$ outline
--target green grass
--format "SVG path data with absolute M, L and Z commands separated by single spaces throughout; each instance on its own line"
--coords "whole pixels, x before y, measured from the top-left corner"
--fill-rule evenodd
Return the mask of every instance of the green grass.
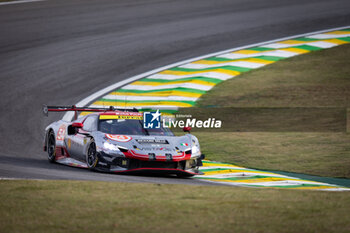
M 214 136 L 220 140 L 213 140 L 213 133 L 202 132 L 194 133 L 198 138 L 201 144 L 202 153 L 205 153 L 207 158 L 216 161 L 232 163 L 247 167 L 260 169 L 285 171 L 332 177 L 350 177 L 350 135 L 343 133 L 292 133 L 248 132 L 228 133 L 229 132 L 216 133 Z
M 218 85 L 199 100 L 198 106 L 241 107 L 329 107 L 350 108 L 350 45 L 343 45 L 335 48 L 318 51 L 284 60 L 257 70 L 246 73 Z M 192 132 L 199 138 L 203 151 L 209 159 L 237 164 L 243 166 L 271 170 L 277 170 L 332 177 L 345 177 L 350 178 L 350 134 L 343 132 L 256 132 L 252 129 L 247 127 L 249 132 L 222 132 L 218 133 L 212 132 Z M 312 118 L 304 121 L 301 116 L 298 127 L 305 128 L 312 122 Z M 269 116 L 261 116 L 258 121 L 265 122 L 270 121 Z M 248 118 L 242 119 L 242 125 L 247 124 L 255 119 Z M 314 115 L 315 122 L 319 119 L 320 115 Z M 348 118 L 348 133 L 349 131 L 349 116 Z M 276 123 L 271 121 L 271 126 Z M 331 118 L 325 120 L 331 122 Z M 256 131 L 262 131 L 258 127 Z
M 350 228 L 349 216 L 350 198 L 349 193 L 338 193 L 319 191 L 237 188 L 230 187 L 144 184 L 136 184 L 80 181 L 6 181 L 2 180 L 0 184 L 0 232 L 138 232 L 276 232 L 348 232 Z

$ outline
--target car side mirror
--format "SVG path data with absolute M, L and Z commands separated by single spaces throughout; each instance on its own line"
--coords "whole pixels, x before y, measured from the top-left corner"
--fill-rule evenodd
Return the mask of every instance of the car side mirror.
M 72 127 L 75 128 L 83 128 L 83 123 L 75 122 L 73 124 L 72 122 Z
M 191 129 L 191 127 L 185 127 L 184 126 L 183 131 L 186 132 L 190 133 Z

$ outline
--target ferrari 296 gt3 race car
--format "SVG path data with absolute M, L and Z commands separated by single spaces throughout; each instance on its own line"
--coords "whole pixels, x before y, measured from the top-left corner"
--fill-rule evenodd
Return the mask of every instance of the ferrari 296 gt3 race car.
M 121 173 L 151 173 L 174 174 L 180 177 L 189 177 L 200 173 L 198 169 L 202 164 L 204 157 L 200 150 L 200 146 L 197 138 L 189 132 L 189 127 L 183 130 L 188 133 L 183 136 L 174 136 L 170 129 L 161 126 L 160 128 L 145 128 L 143 124 L 143 114 L 135 110 L 118 110 L 111 107 L 107 109 L 90 108 L 86 107 L 78 108 L 74 106 L 69 107 L 63 106 L 44 106 L 44 113 L 47 114 L 52 111 L 60 112 L 65 111 L 75 111 L 75 120 L 70 122 L 61 120 L 52 123 L 46 127 L 45 132 L 44 151 L 47 151 L 49 161 L 77 167 L 87 168 L 99 171 Z M 77 111 L 88 111 L 93 113 L 78 118 Z

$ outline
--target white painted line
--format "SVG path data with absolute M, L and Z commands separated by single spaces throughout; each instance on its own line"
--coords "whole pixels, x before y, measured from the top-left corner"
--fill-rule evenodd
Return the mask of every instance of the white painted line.
M 275 51 L 270 51 L 258 53 L 250 54 L 243 54 L 233 53 L 223 54 L 216 57 L 219 57 L 231 59 L 234 59 L 247 58 L 259 56 L 272 56 L 286 58 L 292 57 L 300 54 L 298 53 L 288 51 L 280 50 L 273 50 Z
M 206 175 L 206 174 L 198 176 L 198 177 L 205 178 L 225 178 L 238 177 L 242 178 L 246 177 L 263 176 L 273 177 L 284 178 L 292 178 L 296 179 L 294 177 L 290 177 L 278 174 L 270 174 L 260 173 L 242 172 L 227 172 L 229 173 L 225 173 L 213 175 Z
M 257 185 L 247 184 L 236 182 L 238 183 L 232 182 L 219 181 L 207 179 L 201 179 L 199 180 L 204 181 L 209 183 L 213 183 L 225 185 L 230 186 L 244 187 L 255 188 L 262 188 Z M 323 188 L 311 189 L 313 190 L 330 191 L 350 191 L 350 188 L 339 187 L 335 187 L 337 186 L 327 184 L 327 186 L 334 186 L 334 188 Z M 266 185 L 265 187 L 267 187 Z
M 307 36 L 308 38 L 317 39 L 330 39 L 335 38 L 348 37 L 350 36 L 350 32 L 349 34 L 319 34 L 308 36 Z
M 267 187 L 280 186 L 291 186 L 307 184 L 320 185 L 336 187 L 336 186 L 329 184 L 321 183 L 317 182 L 313 182 L 299 181 L 283 180 L 285 181 L 280 181 L 262 182 L 251 183 L 249 182 L 236 182 L 234 183 L 238 183 L 246 185 L 263 186 Z
M 316 190 L 329 191 L 350 191 L 350 188 L 330 188 L 326 189 L 318 189 Z
M 299 46 L 304 44 L 308 42 L 302 42 L 298 44 L 288 44 L 278 43 L 274 43 L 266 45 L 264 45 L 264 47 L 269 48 L 275 49 L 286 48 L 295 46 Z
M 327 42 L 319 41 L 315 41 L 317 42 L 311 42 L 306 44 L 312 46 L 313 46 L 321 48 L 329 48 L 333 47 L 338 46 L 338 44 Z
M 269 48 L 277 49 L 286 48 L 303 45 L 308 45 L 323 48 L 330 48 L 336 46 L 338 46 L 338 44 L 328 42 L 320 41 L 316 41 L 312 42 L 307 42 L 296 44 L 291 44 L 275 43 L 267 45 L 264 45 L 264 47 Z
M 241 61 L 237 61 L 235 62 L 231 62 L 219 64 L 210 65 L 202 64 L 191 63 L 181 66 L 181 68 L 201 69 L 211 68 L 215 67 L 219 68 L 225 66 L 234 66 L 238 67 L 249 68 L 253 69 L 263 67 L 261 66 L 265 66 L 265 64 L 253 62 Z
M 245 170 L 248 168 L 236 166 L 223 165 L 219 166 L 220 165 L 216 166 L 207 166 L 205 165 L 199 168 L 200 169 L 209 170 L 220 169 L 234 170 L 236 169 L 241 170 Z M 248 170 L 253 171 L 254 171 L 256 170 L 250 169 Z
M 17 1 L 1 2 L 0 1 L 0 6 L 3 5 L 9 5 L 13 4 L 28 3 L 33 2 L 46 1 L 44 0 L 19 0 Z
M 344 29 L 350 27 L 350 25 L 346 26 L 329 29 L 323 30 L 313 32 L 290 36 L 268 41 L 243 46 L 234 48 L 201 56 L 182 61 L 165 66 L 156 69 L 137 75 L 116 83 L 101 90 L 90 95 L 76 104 L 77 107 L 81 107 L 86 106 L 98 98 L 105 95 L 110 92 L 127 84 L 137 80 L 164 70 L 186 64 L 194 61 L 204 59 L 210 57 L 217 56 L 221 54 L 227 53 L 249 48 L 277 42 L 284 40 L 287 40 L 299 37 L 303 37 L 310 36 L 316 34 L 320 34 L 326 32 Z M 63 116 L 62 120 L 68 121 L 72 120 L 74 116 L 74 112 L 68 112 Z

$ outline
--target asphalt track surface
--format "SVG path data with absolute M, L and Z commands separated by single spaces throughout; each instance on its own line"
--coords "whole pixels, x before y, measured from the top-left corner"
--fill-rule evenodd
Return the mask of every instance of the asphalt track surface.
M 303 33 L 343 26 L 350 24 L 350 0 L 317 0 L 313 1 L 297 0 L 214 0 L 122 0 L 49 0 L 47 1 L 0 6 L 0 110 L 0 177 L 40 179 L 66 179 L 191 184 L 207 184 L 202 181 L 191 179 L 181 179 L 166 177 L 132 176 L 97 173 L 47 162 L 46 155 L 42 150 L 43 133 L 46 125 L 61 118 L 64 114 L 52 114 L 47 118 L 41 114 L 41 104 L 56 105 L 72 105 L 91 94 L 114 83 L 138 74 L 172 63 L 198 56 L 231 48 Z

